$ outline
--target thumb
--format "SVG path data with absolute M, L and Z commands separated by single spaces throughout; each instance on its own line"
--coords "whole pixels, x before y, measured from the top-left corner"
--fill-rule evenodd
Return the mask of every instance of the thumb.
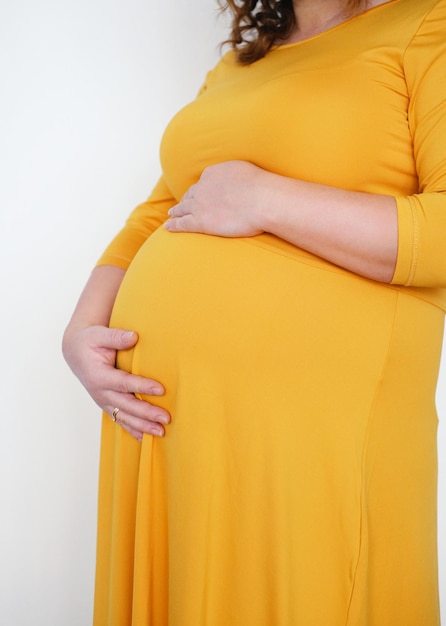
M 107 329 L 107 347 L 112 348 L 118 350 L 123 350 L 128 349 L 132 347 L 136 344 L 138 340 L 138 336 L 136 332 L 130 330 L 118 329 L 113 328 L 111 329 Z

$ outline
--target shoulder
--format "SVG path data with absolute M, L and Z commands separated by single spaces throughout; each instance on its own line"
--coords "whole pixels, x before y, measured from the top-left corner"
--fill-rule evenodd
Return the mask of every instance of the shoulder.
M 409 44 L 409 48 L 416 44 L 420 46 L 420 51 L 434 47 L 444 47 L 446 43 L 446 0 L 418 0 L 415 2 L 412 0 L 406 0 L 408 4 L 412 5 L 412 10 L 415 16 L 413 38 Z M 404 6 L 405 0 L 400 2 Z
M 224 81 L 229 77 L 233 76 L 235 72 L 240 71 L 247 67 L 238 63 L 235 51 L 231 49 L 225 52 L 217 62 L 214 67 L 207 72 L 204 82 L 200 91 L 200 94 L 204 93 L 208 88 Z
M 422 23 L 425 19 L 429 19 L 429 16 L 436 14 L 445 16 L 446 8 L 446 0 L 391 0 L 390 4 L 395 4 L 396 13 L 400 13 L 402 17 L 408 16 L 412 16 Z

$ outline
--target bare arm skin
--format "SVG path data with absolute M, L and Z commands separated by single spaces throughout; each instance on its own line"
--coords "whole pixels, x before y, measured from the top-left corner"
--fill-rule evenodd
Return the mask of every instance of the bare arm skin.
M 169 211 L 169 220 L 164 226 L 171 232 L 198 232 L 229 237 L 250 237 L 264 232 L 268 232 L 357 274 L 382 282 L 390 282 L 394 272 L 397 255 L 397 215 L 395 199 L 391 196 L 354 192 L 289 178 L 268 172 L 250 163 L 239 161 L 232 161 L 208 167 L 203 173 L 198 183 L 192 186 L 180 203 Z
M 159 382 L 115 369 L 116 354 L 118 350 L 130 349 L 137 343 L 138 337 L 134 331 L 107 328 L 117 292 L 125 274 L 125 270 L 112 266 L 101 266 L 94 269 L 83 291 L 76 308 L 64 334 L 62 348 L 66 361 L 97 404 L 110 415 L 115 407 L 119 408 L 118 421 L 135 438 L 141 440 L 144 433 L 162 436 L 164 432 L 163 424 L 167 424 L 170 420 L 168 413 L 163 409 L 134 397 L 135 393 L 158 396 L 163 395 L 164 389 Z

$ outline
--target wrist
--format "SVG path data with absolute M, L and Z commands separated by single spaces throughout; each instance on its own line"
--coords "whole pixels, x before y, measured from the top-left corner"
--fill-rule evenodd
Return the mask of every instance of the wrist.
M 281 234 L 287 215 L 296 208 L 296 192 L 295 185 L 296 181 L 287 177 L 269 172 L 265 172 L 266 175 L 262 185 L 259 187 L 260 199 L 258 209 L 258 216 L 259 224 L 263 231 L 272 234 L 281 236 Z

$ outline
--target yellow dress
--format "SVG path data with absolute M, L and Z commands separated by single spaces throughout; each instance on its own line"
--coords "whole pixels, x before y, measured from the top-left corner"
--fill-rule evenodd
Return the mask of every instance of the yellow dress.
M 141 444 L 104 416 L 101 460 L 95 626 L 439 626 L 436 530 L 436 428 L 435 392 L 446 303 L 446 0 L 392 0 L 309 40 L 276 48 L 251 66 L 239 66 L 231 51 L 212 69 L 198 98 L 179 113 L 168 126 L 161 147 L 162 177 L 148 201 L 137 208 L 99 262 L 129 268 L 117 298 L 111 325 L 138 330 L 140 339 L 135 349 L 119 354 L 118 367 L 162 381 L 167 396 L 156 400 L 173 415 L 164 440 L 145 435 Z M 395 195 L 398 205 L 399 243 L 397 267 L 391 286 L 364 279 L 268 234 L 241 239 L 170 233 L 161 227 L 167 211 L 210 164 L 240 158 L 276 173 L 349 189 Z

